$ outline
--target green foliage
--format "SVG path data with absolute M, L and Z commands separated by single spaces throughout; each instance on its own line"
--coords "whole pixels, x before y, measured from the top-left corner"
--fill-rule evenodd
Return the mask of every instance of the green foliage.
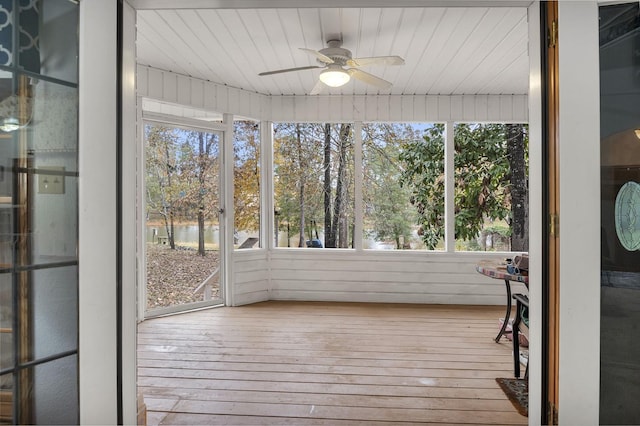
M 370 228 L 368 235 L 378 241 L 394 240 L 397 249 L 403 248 L 401 241 L 406 245 L 411 239 L 412 228 L 416 221 L 415 209 L 409 204 L 410 189 L 401 186 L 398 178 L 402 169 L 399 159 L 400 150 L 404 141 L 417 138 L 416 133 L 410 125 L 383 123 L 372 123 L 363 125 L 363 164 L 364 170 L 363 199 L 365 208 L 366 228 Z
M 506 126 L 499 124 L 457 124 L 455 128 L 454 147 L 454 167 L 455 231 L 456 239 L 469 240 L 475 239 L 483 228 L 485 219 L 498 220 L 509 220 L 510 208 L 510 167 L 506 152 Z M 400 181 L 404 186 L 412 189 L 411 201 L 418 211 L 421 235 L 428 248 L 433 249 L 444 236 L 444 125 L 434 125 L 424 136 L 424 141 L 415 141 L 406 143 L 400 156 L 405 165 Z
M 235 211 L 234 218 L 235 222 L 234 226 L 238 230 L 258 230 L 260 226 L 260 128 L 259 123 L 251 121 L 234 121 L 234 128 L 234 207 Z
M 178 156 L 178 166 L 179 174 L 177 184 L 181 185 L 181 200 L 179 214 L 180 219 L 188 221 L 194 220 L 198 212 L 202 213 L 205 220 L 217 218 L 219 199 L 219 140 L 216 134 L 198 131 L 192 131 L 178 130 L 179 137 Z
M 175 221 L 198 221 L 200 232 L 203 232 L 204 220 L 215 218 L 218 204 L 219 144 L 218 136 L 214 134 L 187 130 L 159 125 L 145 125 L 146 214 L 150 220 L 159 219 L 163 221 L 171 248 L 175 248 L 175 241 L 173 231 Z
M 295 234 L 301 232 L 300 225 L 301 213 L 309 220 L 314 219 L 319 221 L 323 214 L 322 199 L 322 125 L 311 123 L 279 123 L 274 126 L 274 195 L 276 208 L 282 221 L 289 224 L 291 232 Z M 304 200 L 300 199 L 300 193 L 304 193 Z M 301 136 L 298 141 L 297 134 L 298 129 Z
M 426 130 L 423 139 L 410 140 L 403 144 L 399 158 L 404 163 L 404 168 L 400 175 L 400 184 L 411 191 L 410 202 L 417 208 L 419 232 L 427 248 L 433 250 L 444 236 L 444 124 L 436 124 Z
M 274 198 L 280 226 L 284 227 L 288 225 L 292 235 L 304 232 L 305 239 L 309 239 L 309 226 L 312 220 L 321 228 L 324 221 L 324 177 L 323 154 L 325 131 L 325 123 L 275 123 L 274 130 Z M 353 184 L 353 137 L 350 133 L 345 143 L 347 143 L 344 162 L 347 169 L 343 177 L 347 198 L 344 202 L 344 214 L 348 222 L 341 225 L 350 229 L 349 225 L 353 220 L 354 193 Z M 338 187 L 340 144 L 340 124 L 330 124 L 331 149 L 330 174 L 331 178 L 330 185 L 333 195 Z
M 166 219 L 171 211 L 177 208 L 180 192 L 180 188 L 176 181 L 178 170 L 177 136 L 174 130 L 163 126 L 146 126 L 146 150 L 145 157 L 146 165 L 147 217 L 157 215 Z
M 473 125 L 465 124 L 457 124 L 455 130 L 455 195 L 456 217 L 455 233 L 457 238 L 467 240 L 475 238 L 482 228 L 486 217 L 495 220 L 508 218 L 510 211 L 510 205 L 508 197 L 510 180 L 509 171 L 509 163 L 506 153 L 506 129 L 504 125 L 498 124 Z
M 496 234 L 504 238 L 507 238 L 511 236 L 511 229 L 508 225 L 499 223 L 495 223 L 484 227 L 484 232 L 490 234 Z

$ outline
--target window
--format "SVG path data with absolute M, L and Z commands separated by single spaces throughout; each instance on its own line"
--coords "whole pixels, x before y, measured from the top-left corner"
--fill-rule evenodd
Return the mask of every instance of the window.
M 444 153 L 443 125 L 430 124 L 370 123 L 363 125 L 362 147 L 363 151 L 363 239 L 363 249 L 443 249 L 444 223 Z M 431 179 L 433 184 L 421 185 L 426 179 Z
M 460 123 L 453 126 L 453 176 L 454 187 L 450 189 L 445 188 L 445 124 L 423 126 L 424 132 L 421 139 L 415 139 L 404 144 L 399 156 L 402 168 L 401 183 L 409 188 L 411 201 L 419 224 L 418 233 L 427 249 L 444 249 L 445 223 L 454 220 L 455 238 L 455 250 L 462 251 L 492 250 L 509 251 L 528 251 L 528 190 L 527 186 L 528 170 L 528 137 L 527 126 L 523 124 L 500 124 Z M 454 217 L 445 217 L 445 193 L 448 189 L 452 191 Z
M 234 247 L 244 249 L 261 247 L 260 234 L 260 217 L 261 207 L 260 203 L 261 189 L 260 184 L 261 174 L 260 151 L 260 126 L 259 122 L 244 120 L 234 122 L 234 207 L 235 211 L 234 222 Z
M 472 123 L 451 124 L 449 128 L 443 123 L 364 123 L 361 134 L 362 152 L 361 174 L 354 158 L 354 145 L 360 142 L 352 137 L 352 124 L 279 123 L 274 126 L 274 168 L 276 247 L 353 247 L 352 239 L 356 226 L 362 226 L 362 248 L 378 250 L 431 250 L 468 251 L 528 251 L 528 129 L 526 124 Z M 453 131 L 453 148 L 450 153 L 453 166 L 448 180 L 445 174 L 445 131 Z M 355 223 L 355 197 L 362 199 L 362 223 Z M 445 225 L 454 221 L 455 236 L 445 245 Z M 452 195 L 451 217 L 446 216 L 445 195 L 449 190 Z M 354 182 L 357 175 L 362 176 L 362 193 L 356 195 Z M 446 188 L 445 181 L 455 182 L 451 188 Z
M 460 123 L 455 125 L 454 134 L 455 147 L 454 166 L 455 232 L 456 250 L 467 251 L 528 251 L 528 129 L 526 124 L 484 124 L 476 123 L 466 124 Z
M 274 128 L 274 171 L 275 247 L 340 248 L 353 248 L 354 207 L 354 152 L 353 125 L 349 123 L 334 124 L 328 123 L 275 123 Z

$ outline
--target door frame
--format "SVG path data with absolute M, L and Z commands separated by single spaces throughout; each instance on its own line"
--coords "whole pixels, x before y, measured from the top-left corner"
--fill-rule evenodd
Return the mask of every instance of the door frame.
M 584 185 L 574 185 L 583 177 L 592 183 L 594 174 L 581 157 L 582 170 L 575 162 L 575 153 L 586 148 L 588 165 L 599 164 L 599 121 L 592 118 L 598 112 L 599 96 L 591 90 L 598 87 L 597 38 L 597 2 L 582 1 L 578 2 L 560 2 L 559 25 L 563 47 L 571 39 L 575 49 L 565 48 L 560 56 L 561 90 L 560 118 L 562 122 L 560 139 L 564 145 L 560 152 L 562 165 L 561 204 L 563 217 L 568 218 L 573 211 L 578 219 L 588 213 L 588 224 L 595 223 L 594 232 L 581 221 L 564 220 L 561 224 L 563 242 L 560 248 L 564 267 L 560 277 L 564 284 L 560 297 L 560 311 L 563 316 L 560 326 L 563 339 L 560 343 L 560 368 L 563 380 L 560 384 L 560 423 L 578 423 L 585 418 L 589 424 L 598 418 L 599 390 L 599 318 L 579 315 L 586 312 L 599 312 L 599 191 L 584 190 Z M 81 423 L 103 422 L 114 414 L 99 417 L 102 406 L 112 411 L 115 386 L 105 386 L 115 375 L 116 368 L 107 362 L 102 369 L 95 370 L 96 361 L 105 356 L 105 336 L 115 336 L 115 328 L 109 320 L 114 316 L 115 297 L 111 293 L 110 266 L 115 259 L 104 259 L 104 246 L 90 276 L 80 280 L 81 291 L 80 336 L 82 358 L 80 365 Z M 103 172 L 103 181 L 115 174 L 114 164 L 97 150 L 82 150 L 82 142 L 108 146 L 113 138 L 115 117 L 104 117 L 105 100 L 115 103 L 113 85 L 105 85 L 103 81 L 110 81 L 108 71 L 112 69 L 111 56 L 104 54 L 113 48 L 111 38 L 102 37 L 105 49 L 94 49 L 80 58 L 86 80 L 95 84 L 80 86 L 81 101 L 89 99 L 95 108 L 80 108 L 85 114 L 81 118 L 81 160 L 87 156 L 93 173 Z M 530 389 L 530 408 L 532 413 L 539 413 L 541 362 L 540 343 L 541 321 L 540 302 L 541 258 L 533 255 L 535 249 L 542 256 L 541 247 L 533 247 L 534 243 L 540 244 L 543 222 L 542 214 L 532 209 L 530 234 L 532 283 L 530 293 L 532 302 L 531 317 Z M 88 15 L 87 10 L 109 7 L 97 1 L 82 2 L 81 34 L 110 34 L 116 33 L 116 26 L 93 11 Z M 80 217 L 80 221 L 95 220 L 89 213 L 97 212 L 99 217 L 110 210 L 112 198 L 99 197 L 98 190 L 102 186 L 90 183 L 81 185 L 80 192 L 88 200 L 95 201 Z M 123 353 L 127 372 L 135 367 L 135 341 L 129 338 L 133 331 L 125 327 L 127 331 Z M 135 399 L 127 394 L 124 399 L 125 423 L 135 422 Z M 82 287 L 100 288 L 91 293 L 91 298 L 104 301 L 98 313 L 91 301 L 85 301 L 88 309 L 83 309 Z M 531 156 L 530 197 L 538 197 L 540 192 L 534 194 L 534 185 L 542 185 L 534 179 L 534 160 Z M 124 3 L 132 9 L 150 5 L 154 0 L 129 0 Z M 123 298 L 124 302 L 134 300 L 135 288 L 125 284 Z M 113 245 L 112 226 L 104 229 L 107 250 Z M 125 389 L 135 383 L 135 374 L 124 374 Z M 584 247 L 596 241 L 598 249 L 584 257 Z M 530 88 L 530 113 L 534 113 L 537 101 Z M 130 41 L 124 45 L 125 54 L 135 50 L 134 42 Z M 126 114 L 122 114 L 126 129 L 135 126 Z M 126 65 L 126 73 L 135 74 L 135 63 Z M 130 214 L 131 203 L 125 203 L 123 215 Z M 530 26 L 539 26 L 539 21 L 530 15 Z M 126 270 L 123 279 L 129 284 L 132 275 Z M 130 317 L 125 309 L 124 325 L 130 325 Z M 267 7 L 278 2 L 261 2 L 260 7 Z M 531 138 L 533 143 L 533 118 L 530 114 Z M 533 89 L 537 76 L 530 71 Z M 86 252 L 96 251 L 85 241 Z M 313 7 L 335 7 L 324 2 Z M 530 31 L 531 46 L 535 46 L 534 33 Z M 99 119 L 93 115 L 86 117 L 92 111 L 100 112 Z M 131 106 L 131 97 L 126 97 L 125 106 Z M 537 424 L 537 418 L 532 416 L 529 420 L 531 424 Z M 529 153 L 540 155 L 537 147 Z M 588 229 L 587 235 L 579 233 L 580 229 Z M 298 7 L 312 3 L 304 0 Z M 540 5 L 534 1 L 529 10 Z M 227 298 L 233 298 L 233 292 L 227 292 Z M 426 5 L 439 2 L 424 0 Z M 130 176 L 131 170 L 127 169 L 123 173 Z M 524 6 L 530 2 L 514 2 Z M 155 0 L 169 7 L 169 3 Z M 126 29 L 134 32 L 129 24 Z
M 224 208 L 227 191 L 224 178 L 226 174 L 225 167 L 226 143 L 228 127 L 225 123 L 208 122 L 164 114 L 146 112 L 139 108 L 140 125 L 137 140 L 137 158 L 138 170 L 145 171 L 145 140 L 144 131 L 146 124 L 152 123 L 164 124 L 185 129 L 219 134 L 219 160 L 220 165 L 218 174 L 219 188 L 219 203 L 217 207 L 219 211 L 219 297 L 208 301 L 196 302 L 147 310 L 146 305 L 147 300 L 146 243 L 146 220 L 145 173 L 138 173 L 136 179 L 137 205 L 140 207 L 137 212 L 138 221 L 137 232 L 139 266 L 138 271 L 138 317 L 140 321 L 155 317 L 224 305 L 227 299 L 227 262 L 230 254 L 226 243 L 227 223 L 225 219 L 227 215 Z M 142 98 L 138 97 L 138 105 L 142 106 Z
M 600 371 L 600 259 L 601 245 L 600 194 L 600 121 L 599 22 L 598 1 L 558 1 L 559 77 L 559 220 L 559 299 L 558 418 L 559 424 L 593 424 L 599 421 Z
M 543 123 L 543 183 L 542 210 L 543 226 L 542 231 L 543 247 L 547 250 L 543 257 L 542 284 L 542 336 L 541 349 L 543 354 L 542 363 L 541 409 L 540 418 L 541 424 L 557 424 L 558 392 L 559 288 L 559 188 L 559 139 L 558 135 L 559 117 L 558 54 L 559 50 L 558 29 L 558 1 L 549 1 L 542 5 L 541 16 L 542 72 L 543 76 L 542 80 L 543 88 L 542 93 L 544 110 L 542 119 Z

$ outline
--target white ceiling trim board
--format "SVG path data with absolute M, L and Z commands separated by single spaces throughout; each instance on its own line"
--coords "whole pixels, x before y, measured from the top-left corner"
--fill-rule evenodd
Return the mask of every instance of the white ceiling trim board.
M 153 9 L 244 9 L 251 8 L 255 9 L 264 8 L 316 8 L 355 7 L 359 8 L 372 7 L 389 7 L 389 0 L 348 0 L 344 1 L 328 0 L 315 1 L 311 0 L 179 0 L 127 0 L 131 6 L 138 10 Z M 393 7 L 526 7 L 530 6 L 533 1 L 512 0 L 397 0 L 393 2 Z

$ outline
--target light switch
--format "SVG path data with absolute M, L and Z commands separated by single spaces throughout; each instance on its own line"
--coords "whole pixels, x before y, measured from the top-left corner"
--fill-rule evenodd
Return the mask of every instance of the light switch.
M 38 175 L 38 193 L 45 194 L 64 194 L 64 176 L 56 174 L 54 175 L 50 175 L 42 173 L 42 170 L 53 170 L 57 171 L 64 172 L 65 168 L 63 167 L 41 167 L 37 168 L 41 171 Z

